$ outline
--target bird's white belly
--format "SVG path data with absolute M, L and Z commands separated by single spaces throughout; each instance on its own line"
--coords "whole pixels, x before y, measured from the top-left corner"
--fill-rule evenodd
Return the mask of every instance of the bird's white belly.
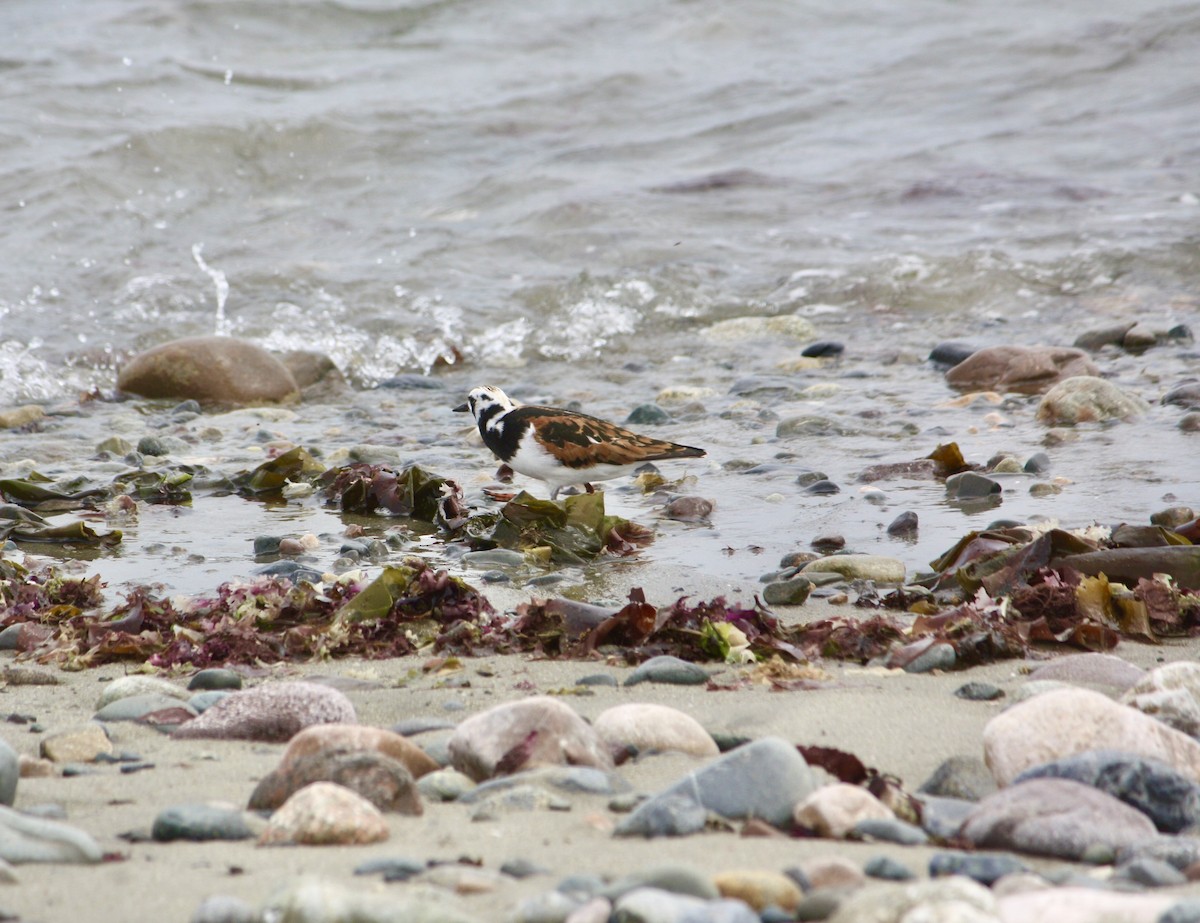
M 546 482 L 552 490 L 566 486 L 610 479 L 631 473 L 636 469 L 637 465 L 622 465 L 600 464 L 584 468 L 572 468 L 565 465 L 528 434 L 520 443 L 517 451 L 507 463 L 515 472 Z

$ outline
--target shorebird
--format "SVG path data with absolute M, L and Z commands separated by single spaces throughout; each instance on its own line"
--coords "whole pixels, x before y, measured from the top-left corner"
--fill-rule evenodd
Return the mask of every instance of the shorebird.
M 550 488 L 550 499 L 555 501 L 562 487 L 578 484 L 593 492 L 592 482 L 629 474 L 645 463 L 678 458 L 705 457 L 705 450 L 639 435 L 615 424 L 578 412 L 537 405 L 523 405 L 511 400 L 499 387 L 483 386 L 471 390 L 466 402 L 454 408 L 455 412 L 472 412 L 484 443 L 502 462 L 514 471 L 545 482 Z

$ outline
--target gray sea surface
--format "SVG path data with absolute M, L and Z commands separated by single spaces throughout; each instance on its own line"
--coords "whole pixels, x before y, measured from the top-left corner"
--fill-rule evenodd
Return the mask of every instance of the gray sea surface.
M 192 457 L 222 472 L 256 464 L 269 442 L 317 445 L 333 460 L 356 443 L 384 443 L 478 491 L 495 465 L 449 408 L 481 382 L 617 420 L 671 386 L 697 389 L 654 434 L 710 449 L 706 462 L 664 466 L 718 506 L 710 525 L 666 524 L 644 560 L 723 579 L 747 594 L 778 556 L 826 532 L 844 533 L 852 550 L 896 554 L 914 570 L 992 518 L 1141 523 L 1159 507 L 1200 501 L 1195 435 L 1179 431 L 1180 408 L 1157 404 L 1163 393 L 1198 372 L 1192 343 L 1097 357 L 1105 376 L 1152 404 L 1138 422 L 1079 428 L 1049 443 L 1029 397 L 960 406 L 926 356 L 938 341 L 1069 345 L 1082 330 L 1135 319 L 1159 329 L 1200 323 L 1200 6 L 1163 0 L 764 2 L 319 2 L 315 0 L 8 0 L 0 6 L 0 214 L 0 407 L 39 402 L 52 412 L 38 431 L 3 435 L 0 473 L 113 476 L 94 448 L 111 433 L 194 436 Z M 216 332 L 245 337 L 275 350 L 316 349 L 331 356 L 355 389 L 344 401 L 308 403 L 276 419 L 173 423 L 165 408 L 108 402 L 123 358 L 169 338 Z M 120 548 L 90 563 L 115 582 L 157 579 L 193 593 L 252 568 L 252 536 L 286 530 L 336 535 L 343 523 L 313 500 L 276 507 L 211 496 L 189 509 L 144 509 Z M 890 483 L 868 496 L 854 480 L 866 463 L 916 458 L 956 440 L 970 461 L 1048 451 L 1062 494 L 1033 497 L 1033 476 L 1011 476 L 999 510 L 961 510 L 930 482 Z M 840 362 L 797 371 L 800 341 L 705 336 L 712 324 L 734 316 L 801 315 L 846 349 Z M 657 502 L 614 483 L 609 506 L 653 523 Z M 804 437 L 776 438 L 777 420 L 810 414 L 830 424 Z M 904 508 L 922 517 L 917 540 L 888 539 L 882 528 Z M 834 497 L 804 495 L 795 477 L 819 469 L 844 488 Z M 399 373 L 430 374 L 443 391 L 376 390 Z M 620 570 L 607 587 L 618 598 L 636 577 Z M 334 561 L 338 542 L 330 537 L 317 563 Z

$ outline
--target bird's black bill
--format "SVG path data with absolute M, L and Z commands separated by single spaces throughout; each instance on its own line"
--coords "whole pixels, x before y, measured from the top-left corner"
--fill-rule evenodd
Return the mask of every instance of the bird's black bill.
M 470 408 L 468 403 L 465 402 L 460 405 L 454 408 L 453 407 L 453 412 L 468 412 Z

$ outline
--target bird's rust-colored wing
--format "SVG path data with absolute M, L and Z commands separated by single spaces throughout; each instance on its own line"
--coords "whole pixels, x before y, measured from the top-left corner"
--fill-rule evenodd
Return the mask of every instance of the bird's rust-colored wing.
M 531 425 L 537 442 L 569 468 L 583 468 L 598 464 L 621 466 L 666 459 L 705 456 L 705 450 L 639 435 L 609 422 L 583 414 L 524 404 L 509 413 L 513 423 L 526 422 Z

